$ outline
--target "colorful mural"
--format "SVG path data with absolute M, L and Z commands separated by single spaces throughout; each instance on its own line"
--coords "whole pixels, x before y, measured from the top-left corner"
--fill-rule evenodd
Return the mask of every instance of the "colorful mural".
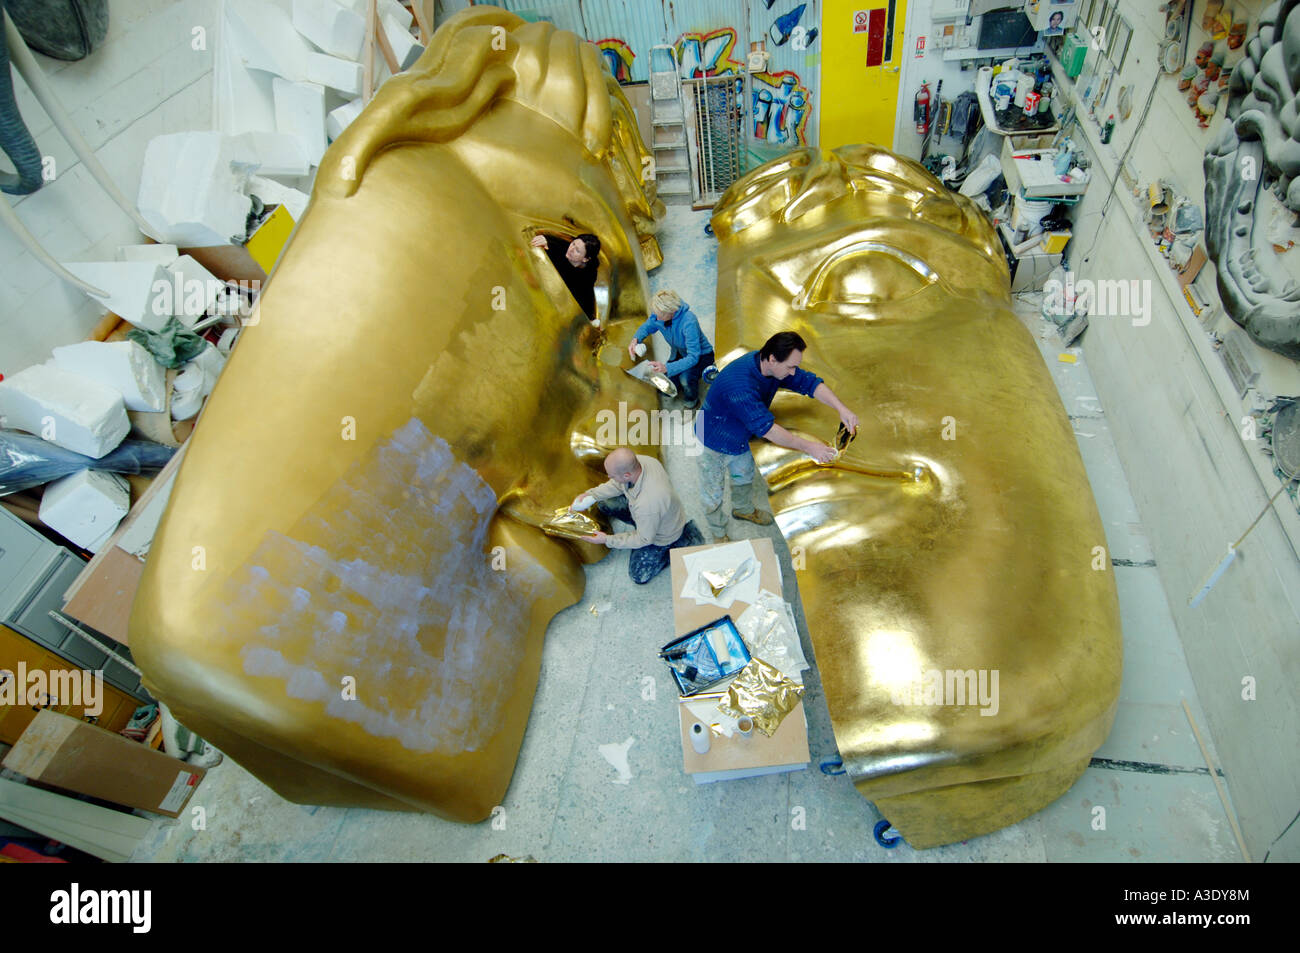
M 753 124 L 751 132 L 756 140 L 793 146 L 807 144 L 806 128 L 810 112 L 811 93 L 794 70 L 786 70 L 775 73 L 752 72 L 753 101 L 751 105 Z M 731 58 L 737 42 L 735 28 L 725 27 L 706 32 L 683 33 L 675 43 L 682 79 L 735 74 L 744 70 L 744 62 Z M 797 24 L 797 18 L 787 23 L 786 39 Z
M 611 73 L 620 84 L 626 84 L 632 82 L 632 65 L 636 55 L 627 43 L 617 38 L 603 38 L 592 42 L 601 50 L 603 57 Z
M 807 144 L 806 128 L 810 112 L 809 105 L 810 93 L 793 71 L 784 71 L 776 74 L 756 73 L 751 76 L 754 95 L 753 112 L 754 124 L 753 135 L 756 140 L 793 146 Z

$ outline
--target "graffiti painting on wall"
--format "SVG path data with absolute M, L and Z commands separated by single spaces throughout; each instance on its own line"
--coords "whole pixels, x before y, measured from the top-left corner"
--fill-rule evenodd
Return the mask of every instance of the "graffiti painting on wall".
M 614 77 L 621 84 L 626 84 L 632 82 L 632 65 L 635 54 L 627 43 L 617 38 L 604 38 L 593 42 L 599 48 L 607 66 Z
M 751 73 L 753 90 L 752 115 L 753 125 L 751 131 L 755 139 L 794 146 L 807 144 L 806 130 L 810 109 L 811 93 L 793 70 Z M 675 45 L 680 66 L 681 76 L 685 79 L 736 74 L 744 70 L 744 63 L 731 58 L 738 38 L 734 28 L 725 27 L 706 32 L 690 32 L 682 34 Z M 795 20 L 785 20 L 782 27 L 785 39 L 789 39 L 797 25 L 797 19 L 803 10 L 802 6 L 786 17 L 794 16 Z M 815 30 L 803 35 L 805 42 L 815 38 Z

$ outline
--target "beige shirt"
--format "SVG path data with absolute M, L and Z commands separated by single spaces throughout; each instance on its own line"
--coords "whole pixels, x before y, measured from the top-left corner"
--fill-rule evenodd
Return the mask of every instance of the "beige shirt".
M 635 549 L 650 545 L 667 546 L 679 540 L 687 520 L 684 509 L 673 491 L 669 477 L 662 464 L 655 458 L 637 454 L 637 459 L 641 466 L 641 474 L 631 487 L 614 480 L 610 480 L 591 489 L 585 494 L 596 500 L 608 500 L 621 494 L 626 495 L 636 528 L 631 532 L 607 535 L 606 545 L 610 548 Z

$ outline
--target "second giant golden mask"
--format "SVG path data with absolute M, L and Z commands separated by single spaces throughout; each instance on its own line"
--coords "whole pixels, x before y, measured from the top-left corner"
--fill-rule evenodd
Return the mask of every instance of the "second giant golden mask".
M 967 199 L 950 193 L 918 165 L 878 148 L 856 145 L 819 158 L 814 149 L 801 149 L 748 173 L 722 197 L 711 220 L 720 243 L 716 346 L 725 363 L 781 330 L 797 330 L 809 344 L 804 360 L 862 420 L 857 438 L 828 468 L 762 440 L 754 443 L 757 464 L 769 484 L 776 521 L 799 562 L 798 583 L 836 739 L 849 776 L 914 847 L 934 846 L 988 833 L 1020 820 L 1059 797 L 1082 773 L 1112 726 L 1121 680 L 1121 638 L 1117 599 L 1103 529 L 1067 415 L 1031 335 L 1010 310 L 1006 262 L 989 223 Z M 772 408 L 782 426 L 830 443 L 836 415 L 820 404 L 780 390 Z

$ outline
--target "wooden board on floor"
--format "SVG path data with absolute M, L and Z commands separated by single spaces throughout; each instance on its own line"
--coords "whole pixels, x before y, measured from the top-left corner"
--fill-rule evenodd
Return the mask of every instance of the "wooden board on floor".
M 683 556 L 707 549 L 712 546 L 699 546 L 670 550 L 675 635 L 680 636 L 713 622 L 729 613 L 734 622 L 751 604 L 736 599 L 727 610 L 711 605 L 698 605 L 692 598 L 683 598 L 680 594 L 686 581 L 686 572 Z M 779 563 L 771 540 L 766 538 L 747 539 L 753 545 L 755 554 L 760 564 L 760 587 L 781 596 L 782 590 Z

